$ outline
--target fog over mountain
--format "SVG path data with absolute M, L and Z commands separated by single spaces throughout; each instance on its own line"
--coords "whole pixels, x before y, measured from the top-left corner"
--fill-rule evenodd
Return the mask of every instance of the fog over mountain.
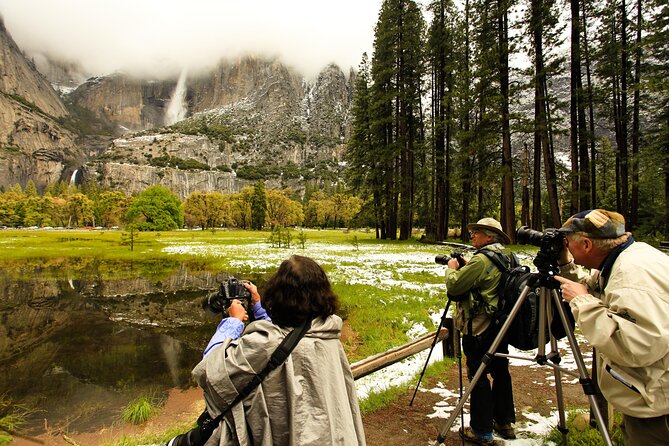
M 309 77 L 315 76 L 327 64 L 334 63 L 343 68 L 357 67 L 363 52 L 372 52 L 374 30 L 382 0 L 292 0 L 281 2 L 270 0 L 193 0 L 186 2 L 179 0 L 118 0 L 114 1 L 66 0 L 0 0 L 0 13 L 8 30 L 22 50 L 31 55 L 43 53 L 66 62 L 76 62 L 92 75 L 101 75 L 119 71 L 146 76 L 173 76 L 185 68 L 193 72 L 212 68 L 222 58 L 232 58 L 247 54 L 276 57 Z

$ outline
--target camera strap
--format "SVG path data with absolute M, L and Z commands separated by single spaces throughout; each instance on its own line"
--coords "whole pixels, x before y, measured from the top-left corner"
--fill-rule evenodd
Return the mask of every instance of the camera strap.
M 289 333 L 284 338 L 274 351 L 271 356 L 266 366 L 248 382 L 246 386 L 241 390 L 237 396 L 217 417 L 212 420 L 214 429 L 218 425 L 224 416 L 238 403 L 247 397 L 255 388 L 259 386 L 269 373 L 285 362 L 290 354 L 311 327 L 311 319 L 309 318 L 302 324 L 296 327 Z

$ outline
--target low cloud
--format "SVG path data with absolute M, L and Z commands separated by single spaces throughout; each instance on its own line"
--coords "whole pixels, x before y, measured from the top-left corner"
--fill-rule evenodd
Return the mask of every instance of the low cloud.
M 334 62 L 345 70 L 358 66 L 363 52 L 372 52 L 374 28 L 382 0 L 288 0 L 280 2 L 275 0 L 145 0 L 1 0 L 0 12 L 12 37 L 26 53 L 46 53 L 63 61 L 78 62 L 91 74 L 106 74 L 116 71 L 157 75 L 173 75 L 185 68 L 195 71 L 212 67 L 222 58 L 232 58 L 248 54 L 278 58 L 308 76 L 315 76 L 326 64 Z

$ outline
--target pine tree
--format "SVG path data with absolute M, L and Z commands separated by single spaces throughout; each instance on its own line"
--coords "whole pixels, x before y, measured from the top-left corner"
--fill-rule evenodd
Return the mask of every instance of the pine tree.
M 261 230 L 265 224 L 267 208 L 267 199 L 264 181 L 258 181 L 255 186 L 253 192 L 251 199 L 251 228 L 255 230 Z
M 455 81 L 461 49 L 459 49 L 461 38 L 459 34 L 460 28 L 458 13 L 451 0 L 435 0 L 428 7 L 433 16 L 427 39 L 428 63 L 431 71 L 432 99 L 431 107 L 432 113 L 432 153 L 433 165 L 431 170 L 433 197 L 431 208 L 434 214 L 432 219 L 433 225 L 425 230 L 434 240 L 445 240 L 448 230 L 451 204 L 452 140 L 457 120 L 454 106 L 455 98 Z
M 550 54 L 551 50 L 559 43 L 558 37 L 560 30 L 557 19 L 556 2 L 552 0 L 532 0 L 526 16 L 527 28 L 531 47 L 529 52 L 534 65 L 532 79 L 534 91 L 534 112 L 533 185 L 531 223 L 532 229 L 541 230 L 543 226 L 542 215 L 542 205 L 541 168 L 543 159 L 544 173 L 551 218 L 551 226 L 557 226 L 561 224 L 556 180 L 555 163 L 553 148 L 551 142 L 550 100 L 549 96 L 548 79 L 556 70 L 561 61 Z
M 650 152 L 654 154 L 653 163 L 656 167 L 653 171 L 664 178 L 664 229 L 665 237 L 669 232 L 669 80 L 669 5 L 664 0 L 654 0 L 651 4 L 654 12 L 649 23 L 649 34 L 645 47 L 648 53 L 648 68 L 649 72 L 647 88 L 652 95 L 652 99 L 649 104 L 653 118 L 650 124 L 649 139 L 650 143 L 648 148 Z
M 384 162 L 377 157 L 380 149 L 375 132 L 372 97 L 370 68 L 367 53 L 363 55 L 355 83 L 355 94 L 352 107 L 352 117 L 351 134 L 346 151 L 347 169 L 346 173 L 348 182 L 353 191 L 373 203 L 375 219 L 376 238 L 385 238 L 384 209 L 381 197 L 384 189 L 383 168 Z
M 413 0 L 384 0 L 375 31 L 374 54 L 371 67 L 372 87 L 372 130 L 375 141 L 375 154 L 381 161 L 379 166 L 384 179 L 384 185 L 381 195 L 381 205 L 385 229 L 381 235 L 395 240 L 399 225 L 401 239 L 407 239 L 411 234 L 414 213 L 415 169 L 416 150 L 421 146 L 421 83 L 423 72 L 422 38 L 424 26 L 421 11 Z
M 502 144 L 502 158 L 501 162 L 502 172 L 501 205 L 501 223 L 504 231 L 508 234 L 512 241 L 515 241 L 515 211 L 513 177 L 513 166 L 511 142 L 509 76 L 509 58 L 510 52 L 508 11 L 513 0 L 498 0 L 497 4 L 498 38 L 498 72 L 500 91 L 500 109 Z

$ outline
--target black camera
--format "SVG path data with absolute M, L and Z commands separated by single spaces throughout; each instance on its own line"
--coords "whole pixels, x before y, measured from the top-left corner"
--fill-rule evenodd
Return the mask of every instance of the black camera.
M 450 259 L 457 259 L 460 268 L 465 265 L 465 260 L 462 252 L 456 252 L 449 255 L 437 255 L 435 258 L 435 263 L 443 265 L 447 265 Z
M 241 281 L 233 277 L 231 277 L 220 283 L 219 291 L 211 293 L 202 300 L 202 308 L 212 313 L 216 314 L 226 312 L 234 299 L 239 300 L 248 312 L 251 307 L 251 292 L 243 285 L 245 281 Z
M 530 244 L 540 248 L 539 253 L 534 263 L 540 268 L 553 269 L 557 267 L 559 257 L 564 247 L 564 234 L 553 228 L 548 228 L 543 232 L 531 229 L 526 226 L 522 226 L 517 230 L 516 237 L 519 244 Z

